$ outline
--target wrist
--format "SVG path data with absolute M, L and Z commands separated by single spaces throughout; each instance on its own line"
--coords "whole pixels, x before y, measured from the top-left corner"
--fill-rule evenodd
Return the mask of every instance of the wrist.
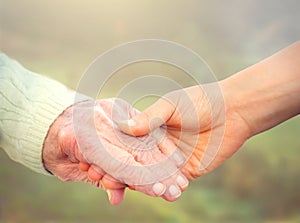
M 244 135 L 245 139 L 252 138 L 250 137 L 254 136 L 256 131 L 254 126 L 253 125 L 253 120 L 256 119 L 252 116 L 251 120 L 247 113 L 247 103 L 244 103 L 245 99 L 245 97 L 242 92 L 242 90 L 231 78 L 227 78 L 227 79 L 220 81 L 219 82 L 222 92 L 225 103 L 226 111 L 226 122 L 232 122 L 233 124 L 234 125 L 239 126 L 239 131 Z
M 46 137 L 45 137 L 42 154 L 42 159 L 44 167 L 47 171 L 53 174 L 55 174 L 55 168 L 56 168 L 58 163 L 59 163 L 66 158 L 66 153 L 65 155 L 62 149 L 61 140 L 64 136 L 66 129 L 71 129 L 72 127 L 72 114 L 73 108 L 72 110 L 73 105 L 67 108 L 59 115 L 57 117 L 50 126 Z
M 42 156 L 43 160 L 44 168 L 51 173 L 56 174 L 57 170 L 59 169 L 58 164 L 64 164 L 67 158 L 72 162 L 77 162 L 74 157 L 79 155 L 76 150 L 77 147 L 76 144 L 77 143 L 74 131 L 74 109 L 77 105 L 79 110 L 82 105 L 85 108 L 94 104 L 93 100 L 85 100 L 74 104 L 66 108 L 54 121 L 50 127 L 47 135 L 45 139 L 44 144 Z M 85 115 L 85 113 L 82 114 Z

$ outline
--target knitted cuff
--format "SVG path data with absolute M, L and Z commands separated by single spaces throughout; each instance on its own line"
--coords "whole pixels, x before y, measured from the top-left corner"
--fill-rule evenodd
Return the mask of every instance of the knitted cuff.
M 51 175 L 45 168 L 43 164 L 42 157 L 43 146 L 45 138 L 48 132 L 49 128 L 56 118 L 68 107 L 76 102 L 87 100 L 91 100 L 87 96 L 76 94 L 75 98 L 75 92 L 69 90 L 63 86 L 59 89 L 59 94 L 53 94 L 45 96 L 43 102 L 37 106 L 34 113 L 34 117 L 32 125 L 29 129 L 26 137 L 27 143 L 24 145 L 21 156 L 22 158 L 21 162 L 32 170 L 39 173 L 47 175 Z

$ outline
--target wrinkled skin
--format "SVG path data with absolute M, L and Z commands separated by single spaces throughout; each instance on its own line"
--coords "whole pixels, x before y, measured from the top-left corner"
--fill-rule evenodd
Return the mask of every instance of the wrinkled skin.
M 175 143 L 186 160 L 185 164 L 181 170 L 188 179 L 192 180 L 201 176 L 211 171 L 220 165 L 234 154 L 250 136 L 250 132 L 249 127 L 240 115 L 231 106 L 231 102 L 229 98 L 226 94 L 222 95 L 222 83 L 216 83 L 199 86 L 196 86 L 176 91 L 169 93 L 155 103 L 143 112 L 133 118 L 134 125 L 129 125 L 124 122 L 119 127 L 125 132 L 132 135 L 137 136 L 148 134 L 148 132 L 162 125 L 167 131 L 167 137 Z
M 249 127 L 239 113 L 235 110 L 231 104 L 231 99 L 224 92 L 222 83 L 215 83 L 200 86 L 196 86 L 175 91 L 167 94 L 143 112 L 134 116 L 131 120 L 118 123 L 118 125 L 122 131 L 134 136 L 142 136 L 159 128 L 165 129 L 167 138 L 176 144 L 176 151 L 180 153 L 185 160 L 184 165 L 180 167 L 181 172 L 191 181 L 215 169 L 233 155 L 251 135 Z M 167 157 L 170 153 L 170 149 L 163 149 L 162 151 Z M 119 185 L 110 184 L 106 188 L 118 188 Z M 94 175 L 94 177 L 99 179 L 99 175 Z
M 166 146 L 175 146 L 172 142 L 165 140 L 161 143 L 153 136 L 149 135 L 141 137 L 133 137 L 124 133 L 119 130 L 115 121 L 127 119 L 137 115 L 137 110 L 133 109 L 128 103 L 119 99 L 106 99 L 104 100 L 81 102 L 65 110 L 54 122 L 51 126 L 44 143 L 43 154 L 43 159 L 46 169 L 64 181 L 84 181 L 99 187 L 104 186 L 108 192 L 111 204 L 118 204 L 123 200 L 125 188 L 128 187 L 151 196 L 160 196 L 168 201 L 175 201 L 187 187 L 188 181 L 180 171 L 178 171 L 180 164 L 174 160 L 170 159 L 160 151 L 167 150 Z M 168 175 L 161 175 L 157 173 L 148 168 L 136 168 L 145 166 L 150 167 L 156 164 L 160 167 L 161 163 L 165 164 Z M 159 187 L 154 190 L 154 184 L 160 182 L 163 187 Z

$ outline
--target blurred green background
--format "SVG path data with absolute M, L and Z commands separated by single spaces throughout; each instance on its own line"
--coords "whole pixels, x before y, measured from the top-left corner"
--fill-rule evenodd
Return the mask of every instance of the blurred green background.
M 227 77 L 242 69 L 259 61 L 300 38 L 300 2 L 296 0 L 246 0 L 212 1 L 196 0 L 92 0 L 50 0 L 25 0 L 0 0 L 0 50 L 21 62 L 28 69 L 51 77 L 75 89 L 85 69 L 96 56 L 121 43 L 144 38 L 155 38 L 175 41 L 192 49 L 204 58 L 219 79 Z M 300 118 L 296 117 L 277 127 L 250 140 L 236 155 L 215 171 L 191 183 L 190 187 L 176 203 L 170 203 L 129 191 L 123 204 L 117 207 L 110 206 L 103 191 L 82 183 L 64 183 L 53 177 L 47 177 L 32 172 L 20 165 L 11 161 L 4 152 L 0 149 L 0 222 L 10 223 L 37 222 L 57 223 L 62 222 L 228 222 L 300 222 L 300 138 Z M 183 73 L 174 67 L 153 63 L 131 66 L 120 72 L 129 80 L 139 75 L 162 74 L 173 78 L 184 86 L 190 85 Z M 105 96 L 114 96 L 116 90 L 122 86 L 124 79 L 116 78 L 109 87 L 105 88 Z M 145 100 L 136 106 L 141 109 L 148 105 L 152 100 Z

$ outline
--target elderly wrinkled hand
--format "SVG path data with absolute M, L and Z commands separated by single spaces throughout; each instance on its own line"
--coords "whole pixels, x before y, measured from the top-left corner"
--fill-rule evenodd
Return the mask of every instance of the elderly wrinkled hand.
M 163 137 L 163 131 L 158 130 L 155 134 L 139 137 L 130 136 L 122 132 L 117 126 L 116 122 L 130 118 L 138 114 L 138 111 L 133 108 L 125 101 L 118 99 L 105 99 L 103 100 L 82 102 L 72 106 L 65 110 L 55 121 L 50 128 L 44 144 L 43 153 L 43 160 L 46 168 L 61 179 L 65 181 L 82 181 L 90 183 L 99 187 L 102 185 L 108 190 L 111 204 L 118 204 L 123 200 L 125 188 L 128 187 L 151 196 L 160 196 L 166 200 L 174 202 L 188 186 L 188 181 L 178 169 L 183 162 L 177 154 L 171 154 L 167 156 L 164 151 L 172 149 L 175 151 L 175 144 Z

